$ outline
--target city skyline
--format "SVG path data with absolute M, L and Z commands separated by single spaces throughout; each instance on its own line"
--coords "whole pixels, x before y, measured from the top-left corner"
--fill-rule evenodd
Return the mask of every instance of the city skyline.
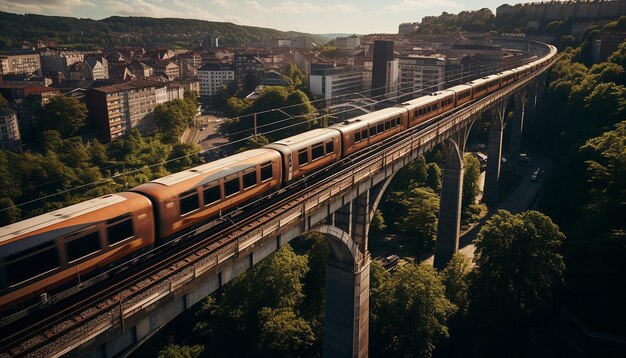
M 473 0 L 445 0 L 434 2 L 426 0 L 397 0 L 389 1 L 384 4 L 373 0 L 341 0 L 337 2 L 326 0 L 298 2 L 287 0 L 212 0 L 208 1 L 194 0 L 174 0 L 170 1 L 156 0 L 23 0 L 18 3 L 8 0 L 0 0 L 0 11 L 86 18 L 90 18 L 98 20 L 112 16 L 143 16 L 159 18 L 167 17 L 196 19 L 221 22 L 232 22 L 236 24 L 272 28 L 284 31 L 297 31 L 317 34 L 340 33 L 396 33 L 399 23 L 420 21 L 424 16 L 440 15 L 443 11 L 455 13 L 489 7 L 495 14 L 495 8 L 507 2 L 500 0 L 477 1 Z M 529 2 L 530 1 L 515 1 L 510 4 Z

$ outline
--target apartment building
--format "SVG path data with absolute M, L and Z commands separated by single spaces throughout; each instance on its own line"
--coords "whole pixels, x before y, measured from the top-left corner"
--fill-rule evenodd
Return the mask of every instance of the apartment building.
M 427 94 L 443 89 L 445 77 L 446 59 L 442 57 L 434 56 L 408 56 L 398 58 L 399 66 L 399 86 L 400 92 L 404 99 L 412 98 L 420 95 Z
M 87 80 L 101 80 L 109 78 L 108 61 L 103 57 L 90 57 L 85 60 L 83 71 L 84 79 Z
M 11 151 L 20 150 L 22 145 L 16 112 L 8 107 L 0 107 L 0 149 Z
M 168 92 L 164 83 L 145 80 L 134 80 L 126 83 L 91 89 L 87 92 L 87 102 L 91 120 L 97 125 L 102 141 L 109 142 L 128 134 L 132 128 L 136 128 L 143 134 L 151 133 L 157 130 L 152 114 L 155 107 L 159 104 L 168 101 Z
M 348 51 L 354 50 L 361 45 L 361 39 L 359 36 L 353 35 L 352 36 L 346 37 L 337 37 L 335 40 L 335 44 L 338 49 Z
M 309 88 L 315 95 L 327 98 L 339 95 L 350 94 L 363 91 L 370 88 L 372 78 L 371 72 L 361 67 L 346 66 L 340 67 L 330 64 L 311 64 L 309 76 Z
M 0 74 L 31 74 L 35 73 L 40 76 L 42 76 L 40 56 L 38 53 L 6 53 L 4 54 L 0 54 Z
M 198 69 L 198 78 L 200 81 L 200 97 L 207 98 L 216 95 L 219 89 L 223 86 L 227 86 L 235 81 L 235 72 L 232 66 L 221 65 L 217 64 L 207 64 Z
M 256 55 L 242 54 L 235 55 L 235 81 L 238 89 L 246 93 L 250 93 L 259 85 L 263 78 L 265 73 L 265 65 Z

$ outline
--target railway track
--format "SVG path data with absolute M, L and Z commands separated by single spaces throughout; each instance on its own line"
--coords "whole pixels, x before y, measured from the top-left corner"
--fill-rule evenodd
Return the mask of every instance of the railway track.
M 218 251 L 232 243 L 233 239 L 226 239 L 234 233 L 242 235 L 256 227 L 262 218 L 272 214 L 277 214 L 283 206 L 293 207 L 300 204 L 307 197 L 306 193 L 328 184 L 332 178 L 359 166 L 363 160 L 371 159 L 376 153 L 403 140 L 421 130 L 423 126 L 409 130 L 336 163 L 332 166 L 290 185 L 290 190 L 272 200 L 265 205 L 259 206 L 235 218 L 237 222 L 229 220 L 205 230 L 201 227 L 194 229 L 176 239 L 184 241 L 192 233 L 194 237 L 203 234 L 208 230 L 217 228 L 216 232 L 201 240 L 190 240 L 185 244 L 177 245 L 172 248 L 178 250 L 172 254 L 173 249 L 154 255 L 150 260 L 153 264 L 134 268 L 120 276 L 113 282 L 109 280 L 99 283 L 51 307 L 46 308 L 33 317 L 2 328 L 0 342 L 0 356 L 17 356 L 26 355 L 40 348 L 47 342 L 63 334 L 65 330 L 54 329 L 60 326 L 77 328 L 98 312 L 88 307 L 97 307 L 100 311 L 117 307 L 131 299 L 132 291 L 142 289 L 177 273 L 183 268 L 176 263 L 183 261 L 190 265 L 202 257 Z M 317 182 L 318 177 L 326 178 L 325 182 Z M 8 330 L 17 326 L 18 330 L 13 333 Z M 34 342 L 31 344 L 17 344 L 17 342 Z M 311 187 L 310 182 L 317 183 Z M 34 322 L 33 318 L 41 318 Z
M 373 162 L 380 159 L 376 154 L 385 150 L 428 128 L 450 113 L 446 113 L 421 126 L 410 129 L 353 156 L 342 160 L 330 168 L 291 185 L 287 191 L 279 192 L 263 204 L 251 209 L 232 219 L 212 227 L 207 224 L 194 229 L 181 238 L 184 242 L 173 250 L 154 256 L 150 262 L 129 271 L 114 282 L 106 281 L 111 285 L 106 287 L 102 284 L 98 284 L 72 299 L 67 300 L 63 306 L 53 306 L 41 312 L 49 313 L 36 322 L 22 323 L 23 327 L 7 334 L 3 334 L 0 340 L 0 357 L 20 356 L 24 355 L 45 356 L 59 352 L 49 342 L 67 343 L 63 340 L 68 332 L 89 331 L 97 331 L 101 324 L 108 319 L 114 324 L 121 322 L 124 325 L 124 315 L 142 306 L 146 299 L 160 294 L 159 288 L 169 284 L 171 293 L 173 284 L 192 273 L 196 275 L 196 268 L 214 259 L 215 263 L 201 273 L 206 272 L 220 263 L 220 252 L 232 247 L 237 243 L 237 238 L 251 231 L 261 223 L 270 221 L 281 213 L 302 204 L 307 198 L 306 193 L 316 192 L 333 185 L 334 181 L 369 160 Z M 201 239 L 189 240 L 190 237 L 206 236 L 208 230 L 216 231 Z M 455 112 L 463 110 L 476 103 L 473 101 Z M 316 181 L 316 176 L 323 176 L 326 180 Z M 7 325 L 7 330 L 19 326 Z M 307 182 L 316 183 L 307 187 Z

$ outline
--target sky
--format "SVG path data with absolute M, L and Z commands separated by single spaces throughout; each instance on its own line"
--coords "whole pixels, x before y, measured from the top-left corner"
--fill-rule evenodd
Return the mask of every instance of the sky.
M 187 18 L 225 22 L 232 22 L 237 24 L 273 28 L 285 31 L 289 30 L 319 34 L 334 33 L 355 33 L 359 34 L 378 33 L 396 33 L 400 23 L 420 21 L 423 16 L 438 15 L 445 11 L 451 13 L 488 7 L 495 13 L 495 8 L 504 3 L 504 0 L 303 0 L 119 0 L 0 0 L 0 11 L 80 17 L 85 18 L 100 19 L 115 15 L 124 16 L 135 16 Z M 528 2 L 522 0 L 509 3 Z

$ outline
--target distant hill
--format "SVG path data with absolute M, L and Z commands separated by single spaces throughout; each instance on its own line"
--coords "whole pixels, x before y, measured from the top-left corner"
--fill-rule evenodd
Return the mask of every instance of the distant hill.
M 0 50 L 19 46 L 20 41 L 54 41 L 60 46 L 90 47 L 135 44 L 147 46 L 157 44 L 190 48 L 198 46 L 207 34 L 220 34 L 220 46 L 241 46 L 278 39 L 292 39 L 299 36 L 309 35 L 315 43 L 325 43 L 329 40 L 321 36 L 289 31 L 285 32 L 273 29 L 238 25 L 232 23 L 172 18 L 126 17 L 115 16 L 99 20 L 29 14 L 24 15 L 4 12 L 0 12 Z
M 353 33 L 331 33 L 327 34 L 318 34 L 316 35 L 330 40 L 334 39 L 338 37 L 347 37 L 353 35 Z

